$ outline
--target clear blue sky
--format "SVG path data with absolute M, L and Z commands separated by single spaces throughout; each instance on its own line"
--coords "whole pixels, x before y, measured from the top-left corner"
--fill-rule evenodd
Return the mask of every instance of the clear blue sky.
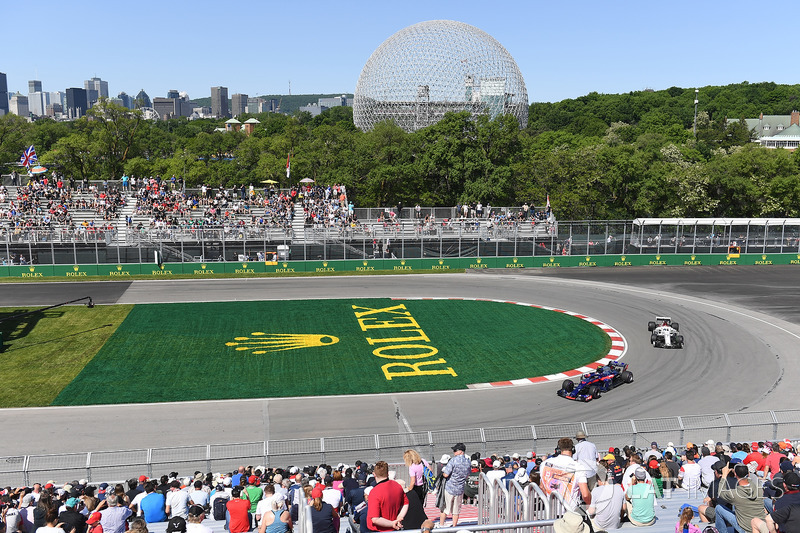
M 791 75 L 796 55 L 791 18 L 797 3 L 778 0 L 759 7 L 751 1 L 627 1 L 451 0 L 291 1 L 256 0 L 175 2 L 144 0 L 117 2 L 82 0 L 69 5 L 51 0 L 0 0 L 6 30 L 0 69 L 7 74 L 9 90 L 27 93 L 27 80 L 41 79 L 45 92 L 83 86 L 83 81 L 95 75 L 107 81 L 112 97 L 123 90 L 133 97 L 143 87 L 150 97 L 163 96 L 171 89 L 186 91 L 194 98 L 210 96 L 210 86 L 227 86 L 230 94 L 287 94 L 290 79 L 292 94 L 353 92 L 361 70 L 371 53 L 394 32 L 419 21 L 449 18 L 471 24 L 489 33 L 509 50 L 523 73 L 531 102 L 569 99 L 592 92 L 617 93 L 636 90 L 766 81 L 798 83 Z

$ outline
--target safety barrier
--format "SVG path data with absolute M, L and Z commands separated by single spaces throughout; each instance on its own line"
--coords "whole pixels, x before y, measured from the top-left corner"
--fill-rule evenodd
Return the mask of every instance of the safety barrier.
M 524 488 L 515 480 L 511 480 L 507 489 L 503 481 L 496 479 L 490 479 L 482 472 L 479 479 L 478 496 L 478 525 L 514 524 L 516 526 L 503 528 L 504 533 L 521 532 L 528 529 L 518 524 L 546 520 L 554 520 L 561 517 L 569 507 L 557 492 L 553 492 L 547 495 L 537 485 L 527 484 Z M 539 533 L 552 533 L 552 524 L 540 526 Z
M 274 273 L 335 273 L 339 272 L 360 273 L 383 271 L 408 272 L 423 272 L 463 270 L 583 267 L 686 266 L 733 265 L 800 265 L 800 254 L 718 254 L 692 255 L 677 254 L 669 255 L 546 256 L 520 257 L 444 257 L 436 259 L 380 259 L 313 261 L 268 261 L 212 262 L 196 263 L 182 262 L 157 264 L 113 263 L 69 265 L 30 265 L 0 266 L 0 277 L 25 278 L 42 278 L 51 277 L 84 278 L 99 276 L 124 279 L 134 276 L 157 278 L 191 277 L 195 278 L 212 277 L 219 275 L 246 277 Z
M 584 431 L 599 449 L 628 444 L 646 449 L 653 440 L 663 444 L 671 440 L 680 447 L 685 442 L 723 441 L 777 440 L 800 437 L 800 409 L 775 411 L 747 412 L 585 422 L 570 422 L 494 428 L 473 428 L 404 433 L 261 441 L 255 442 L 61 454 L 8 456 L 0 457 L 0 485 L 22 486 L 43 479 L 70 481 L 74 479 L 103 480 L 121 480 L 145 474 L 151 477 L 170 471 L 186 472 L 200 470 L 207 472 L 228 471 L 241 464 L 278 466 L 365 461 L 401 462 L 404 450 L 413 448 L 432 460 L 450 451 L 455 442 L 464 442 L 469 453 L 477 451 L 485 457 L 493 453 L 534 452 L 540 455 L 552 452 L 560 437 L 575 435 L 578 430 Z

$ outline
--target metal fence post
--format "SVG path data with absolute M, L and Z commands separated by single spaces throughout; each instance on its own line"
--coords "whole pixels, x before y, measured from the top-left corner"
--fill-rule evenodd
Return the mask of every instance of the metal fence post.
M 730 419 L 727 413 L 725 413 L 724 416 L 727 428 L 727 432 L 726 441 L 729 442 L 731 441 L 731 424 Z
M 152 450 L 150 447 L 147 451 L 147 456 L 146 460 L 147 464 L 148 478 L 152 479 L 153 475 L 152 466 Z
M 482 456 L 486 457 L 487 451 L 485 433 L 483 428 L 480 428 L 480 435 L 482 446 Z
M 682 446 L 685 442 L 685 428 L 681 417 L 679 416 L 678 415 L 677 419 L 680 429 L 680 445 Z
M 530 425 L 533 439 L 533 452 L 538 453 L 537 446 L 537 435 L 536 430 L 534 425 Z
M 92 479 L 91 472 L 91 458 L 92 452 L 87 452 L 85 469 L 86 467 L 86 477 L 87 481 Z
M 632 432 L 632 438 L 634 443 L 636 443 L 637 431 L 635 423 L 633 419 L 630 419 L 631 426 Z
M 209 472 L 212 470 L 211 465 L 211 446 L 209 443 L 206 447 L 206 471 Z
M 324 442 L 325 440 L 323 436 L 322 438 L 320 438 L 321 461 L 323 463 L 327 462 L 326 461 L 325 454 L 325 446 Z
M 31 486 L 28 469 L 29 467 L 29 456 L 25 455 L 27 456 L 24 456 L 23 467 L 23 479 L 25 486 Z
M 264 458 L 264 464 L 269 467 L 269 453 L 268 440 L 264 440 L 263 443 L 262 454 Z
M 777 441 L 778 439 L 778 425 L 779 423 L 774 411 L 771 410 L 770 413 L 772 417 L 773 421 L 773 441 Z
M 375 433 L 375 462 L 376 462 L 381 459 L 380 458 L 380 448 L 379 435 Z
M 435 457 L 434 450 L 435 448 L 432 436 L 432 431 L 428 431 L 427 433 L 429 450 L 430 450 L 430 456 L 432 460 L 432 462 L 435 462 Z

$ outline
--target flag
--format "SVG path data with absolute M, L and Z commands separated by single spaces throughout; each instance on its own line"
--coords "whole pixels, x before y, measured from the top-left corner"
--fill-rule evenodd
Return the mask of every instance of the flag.
M 290 162 L 291 154 L 290 152 L 287 156 L 286 171 L 286 175 L 288 180 L 290 177 Z
M 550 209 L 551 207 L 549 196 L 549 193 L 546 198 L 546 209 Z
M 22 156 L 20 160 L 21 165 L 27 167 L 29 170 L 32 164 L 38 162 L 38 157 L 37 157 L 35 149 L 32 144 L 29 148 L 24 151 Z

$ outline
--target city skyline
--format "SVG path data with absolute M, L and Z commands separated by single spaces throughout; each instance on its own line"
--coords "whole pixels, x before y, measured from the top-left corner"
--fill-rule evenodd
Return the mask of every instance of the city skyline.
M 352 94 L 365 61 L 379 45 L 397 31 L 423 20 L 452 19 L 476 26 L 496 38 L 516 60 L 527 84 L 530 102 L 554 101 L 581 96 L 590 92 L 613 93 L 673 87 L 699 87 L 751 81 L 795 82 L 781 54 L 767 54 L 759 47 L 750 45 L 748 28 L 752 27 L 751 5 L 741 1 L 692 3 L 684 0 L 662 5 L 627 1 L 598 4 L 586 1 L 560 5 L 545 2 L 513 0 L 490 11 L 486 3 L 469 0 L 430 2 L 410 0 L 401 4 L 354 2 L 333 5 L 319 1 L 277 4 L 246 1 L 237 12 L 249 14 L 244 21 L 228 18 L 209 20 L 209 13 L 217 13 L 216 4 L 203 0 L 179 7 L 143 0 L 135 9 L 87 0 L 82 10 L 61 10 L 54 0 L 39 0 L 30 5 L 8 4 L 4 11 L 12 19 L 22 18 L 30 8 L 43 13 L 58 12 L 60 16 L 37 19 L 37 38 L 25 41 L 19 52 L 3 59 L 0 70 L 8 75 L 8 92 L 27 94 L 28 81 L 41 80 L 44 92 L 64 91 L 96 76 L 107 82 L 110 97 L 124 91 L 131 96 L 143 89 L 152 97 L 162 97 L 171 89 L 187 92 L 192 99 L 210 97 L 211 87 L 225 86 L 231 94 L 270 95 L 291 94 Z M 86 13 L 91 13 L 90 39 L 71 39 L 68 33 L 86 23 Z M 119 25 L 142 29 L 129 39 Z M 69 53 L 60 53 L 59 42 L 69 43 Z M 777 2 L 776 11 L 791 3 Z

